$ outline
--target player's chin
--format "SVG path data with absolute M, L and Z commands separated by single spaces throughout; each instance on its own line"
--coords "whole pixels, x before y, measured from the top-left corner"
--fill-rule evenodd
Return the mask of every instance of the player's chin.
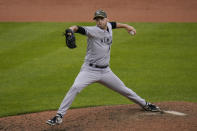
M 98 25 L 99 28 L 104 29 L 105 29 L 105 26 L 101 25 Z

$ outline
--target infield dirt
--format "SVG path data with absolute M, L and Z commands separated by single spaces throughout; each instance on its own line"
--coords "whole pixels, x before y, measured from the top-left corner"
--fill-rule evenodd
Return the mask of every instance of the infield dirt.
M 54 126 L 50 126 L 44 123 L 49 119 L 55 115 L 56 111 L 49 111 L 37 113 L 27 114 L 23 115 L 0 118 L 0 130 L 13 131 L 73 131 L 196 131 L 197 127 L 197 103 L 181 102 L 163 102 L 161 103 L 155 103 L 160 107 L 165 110 L 172 110 L 180 112 L 187 114 L 186 116 L 176 116 L 176 115 L 147 112 L 144 112 L 139 106 L 135 105 L 129 105 L 107 106 L 85 108 L 68 110 L 67 115 L 65 116 L 61 125 Z

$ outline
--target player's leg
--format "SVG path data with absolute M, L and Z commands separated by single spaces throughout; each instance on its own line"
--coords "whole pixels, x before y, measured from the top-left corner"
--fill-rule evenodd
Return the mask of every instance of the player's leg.
M 57 112 L 57 115 L 52 119 L 47 121 L 47 124 L 51 125 L 60 124 L 62 121 L 63 116 L 65 115 L 67 110 L 68 110 L 76 96 L 81 90 L 90 84 L 93 83 L 99 79 L 99 74 L 91 72 L 85 71 L 81 71 L 76 78 L 73 85 L 72 86 L 67 93 L 62 102 Z
M 150 111 L 155 112 L 160 111 L 159 107 L 156 106 L 148 102 L 147 102 L 139 96 L 133 91 L 125 86 L 123 82 L 111 71 L 105 74 L 103 74 L 102 78 L 99 82 L 104 85 L 117 92 L 121 94 L 131 100 L 139 105 L 147 111 Z
M 102 84 L 115 91 L 126 97 L 132 101 L 138 104 L 143 107 L 144 106 L 146 105 L 146 101 L 139 96 L 133 91 L 125 86 L 123 82 L 111 71 L 110 72 L 103 74 L 102 78 L 99 82 Z
M 84 88 L 90 84 L 94 83 L 95 82 L 99 79 L 98 76 L 99 74 L 91 72 L 85 71 L 81 71 L 76 78 L 72 86 L 68 92 L 67 93 L 61 104 L 59 109 L 57 113 L 63 115 L 65 115 L 67 110 L 70 106 L 72 103 L 76 95 Z

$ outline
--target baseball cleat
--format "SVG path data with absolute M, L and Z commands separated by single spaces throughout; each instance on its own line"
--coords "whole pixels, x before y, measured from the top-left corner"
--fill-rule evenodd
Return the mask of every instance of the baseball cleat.
M 157 112 L 161 112 L 160 108 L 155 105 L 148 102 L 146 102 L 146 105 L 142 108 L 146 111 Z
M 56 125 L 57 124 L 61 124 L 62 122 L 62 118 L 63 118 L 61 114 L 57 114 L 56 116 L 51 119 L 45 122 L 48 124 L 52 126 Z

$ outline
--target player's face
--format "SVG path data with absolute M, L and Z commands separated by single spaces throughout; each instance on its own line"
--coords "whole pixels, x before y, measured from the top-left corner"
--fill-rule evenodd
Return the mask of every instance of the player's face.
M 106 18 L 98 17 L 94 20 L 96 21 L 96 25 L 102 29 L 107 29 L 107 25 L 108 19 Z

